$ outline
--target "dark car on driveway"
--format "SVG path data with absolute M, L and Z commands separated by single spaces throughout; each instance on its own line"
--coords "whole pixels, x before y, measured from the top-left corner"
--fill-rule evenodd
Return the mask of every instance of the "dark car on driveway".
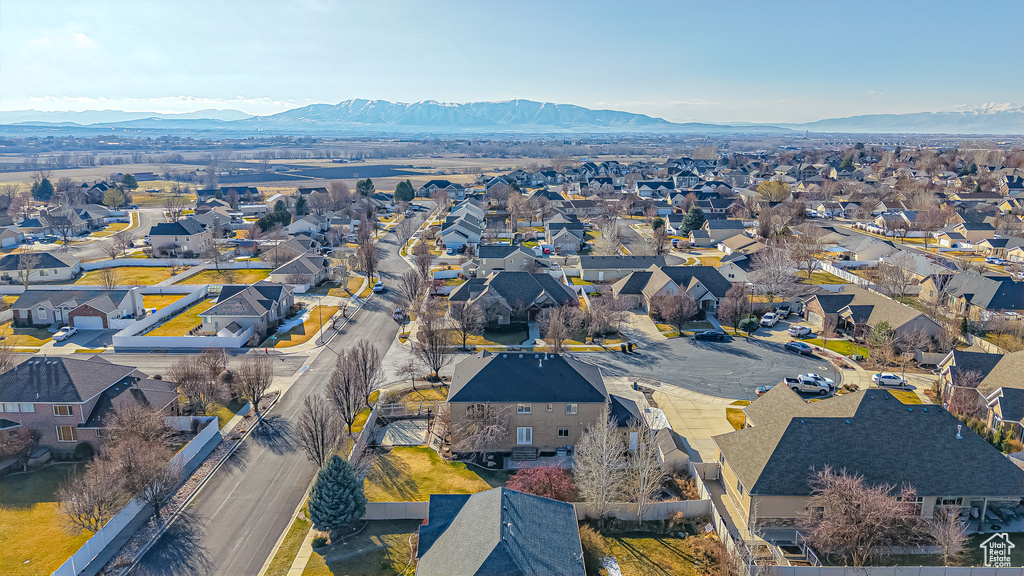
M 717 341 L 724 341 L 727 339 L 727 335 L 722 332 L 714 330 L 697 331 L 693 336 L 694 340 Z
M 809 356 L 813 355 L 813 350 L 808 344 L 801 342 L 797 342 L 789 342 L 785 344 L 785 349 L 796 352 L 803 355 Z

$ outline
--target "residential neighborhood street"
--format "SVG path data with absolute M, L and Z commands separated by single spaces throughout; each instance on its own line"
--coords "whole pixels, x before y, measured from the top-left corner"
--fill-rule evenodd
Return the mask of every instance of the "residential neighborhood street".
M 391 316 L 393 292 L 385 292 L 370 299 L 342 332 L 310 359 L 308 367 L 284 394 L 263 423 L 212 478 L 190 506 L 192 530 L 179 532 L 172 529 L 150 550 L 131 574 L 195 574 L 196 567 L 207 566 L 209 575 L 255 575 L 260 571 L 278 538 L 288 525 L 316 471 L 297 444 L 292 432 L 306 396 L 322 392 L 332 370 L 337 352 L 362 339 L 369 339 L 384 352 L 395 338 L 398 328 Z M 393 235 L 388 234 L 379 240 L 382 275 L 386 284 L 409 268 L 401 257 Z

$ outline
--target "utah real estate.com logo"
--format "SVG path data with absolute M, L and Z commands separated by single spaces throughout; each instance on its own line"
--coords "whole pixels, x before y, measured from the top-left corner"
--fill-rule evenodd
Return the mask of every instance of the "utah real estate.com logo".
M 984 567 L 1005 568 L 1012 567 L 1011 560 L 1011 550 L 1016 546 L 1010 542 L 1008 533 L 996 533 L 981 543 L 980 546 L 983 550 L 984 554 Z

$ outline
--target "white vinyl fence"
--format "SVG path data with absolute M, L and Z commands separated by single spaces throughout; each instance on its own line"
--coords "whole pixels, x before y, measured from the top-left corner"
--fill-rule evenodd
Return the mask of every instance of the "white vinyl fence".
M 364 520 L 401 520 L 405 519 L 420 520 L 428 518 L 429 502 L 367 502 Z M 655 502 L 644 516 L 644 520 L 664 520 L 679 512 L 688 518 L 711 514 L 711 500 L 690 500 L 692 501 Z M 608 508 L 608 515 L 623 520 L 634 520 L 636 516 L 635 504 L 623 502 L 612 502 Z M 586 502 L 573 503 L 578 520 L 594 519 L 598 517 L 594 510 L 594 504 Z
M 841 269 L 825 261 L 819 261 L 819 268 L 823 271 L 830 273 L 846 281 L 856 285 L 859 287 L 868 289 L 875 288 L 875 284 L 867 279 L 861 277 Z
M 772 576 L 1021 576 L 1023 572 L 1021 567 L 1011 568 L 965 567 L 935 566 L 912 566 L 886 567 L 882 566 L 866 567 L 820 566 L 770 566 L 769 571 Z
M 110 546 L 123 535 L 131 534 L 148 519 L 153 512 L 152 507 L 133 498 L 125 507 L 97 532 L 77 551 L 52 573 L 52 576 L 72 576 L 96 574 L 119 547 Z M 182 467 L 183 477 L 187 477 L 221 440 L 217 417 L 204 417 L 205 425 L 199 433 L 170 460 L 170 465 Z

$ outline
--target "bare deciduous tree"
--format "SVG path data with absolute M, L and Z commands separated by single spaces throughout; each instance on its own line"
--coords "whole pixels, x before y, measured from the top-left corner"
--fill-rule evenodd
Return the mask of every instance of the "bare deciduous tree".
M 187 205 L 186 201 L 183 197 L 171 195 L 167 197 L 164 203 L 164 211 L 170 222 L 174 223 L 180 220 Z
M 616 219 L 611 219 L 600 223 L 599 228 L 601 236 L 595 243 L 595 252 L 599 255 L 620 255 L 623 243 Z
M 142 461 L 138 471 L 140 475 L 137 481 L 137 487 L 133 496 L 148 504 L 154 508 L 155 517 L 159 520 L 162 508 L 172 499 L 181 481 L 183 471 L 182 464 L 170 461 L 171 452 L 165 449 L 159 450 L 147 449 L 142 454 Z
M 428 300 L 421 311 L 419 319 L 419 325 L 416 337 L 416 342 L 413 348 L 415 356 L 430 370 L 430 376 L 436 380 L 440 378 L 439 371 L 453 360 L 452 334 L 445 317 L 447 312 L 442 301 L 435 300 Z
M 786 247 L 781 245 L 771 245 L 753 254 L 753 270 L 749 276 L 749 280 L 757 293 L 765 296 L 770 304 L 774 302 L 774 298 L 778 296 L 786 297 L 793 292 L 795 285 L 795 280 L 792 274 L 792 260 Z
M 370 397 L 381 385 L 384 377 L 382 359 L 382 355 L 379 349 L 368 340 L 363 339 L 348 350 L 350 366 L 355 378 L 357 386 L 363 397 L 363 402 L 366 407 L 370 407 Z
M 398 240 L 399 246 L 402 247 L 406 244 L 415 232 L 417 228 L 417 226 L 413 219 L 409 218 L 403 218 L 403 220 L 396 225 L 394 229 L 395 234 Z
M 950 372 L 951 382 L 950 390 L 943 394 L 943 402 L 947 410 L 953 414 L 972 417 L 983 417 L 986 412 L 981 402 L 981 398 L 976 390 L 984 379 L 980 372 L 973 370 L 960 370 L 955 368 Z
M 98 275 L 101 285 L 106 289 L 112 289 L 119 285 L 121 281 L 120 273 L 116 267 L 109 267 L 107 268 L 100 269 Z
M 0 434 L 0 458 L 5 460 L 9 458 L 16 460 L 21 466 L 24 471 L 27 471 L 28 462 L 32 453 L 36 448 L 41 438 L 40 432 L 37 429 L 23 426 L 10 431 Z
M 731 286 L 720 303 L 718 311 L 718 317 L 734 327 L 734 334 L 738 334 L 739 326 L 742 320 L 750 314 L 751 310 L 750 292 L 746 283 L 738 283 Z
M 664 322 L 674 327 L 681 333 L 686 322 L 695 316 L 699 309 L 699 306 L 695 299 L 686 292 L 681 291 L 676 294 L 658 294 L 651 298 L 650 303 L 651 313 Z
M 478 452 L 488 452 L 497 450 L 506 439 L 512 425 L 512 410 L 510 405 L 476 404 L 471 404 L 466 407 L 467 411 L 466 418 L 462 419 L 456 419 L 450 431 L 453 452 L 461 453 Z
M 810 224 L 803 224 L 798 229 L 799 233 L 789 245 L 790 256 L 799 269 L 803 269 L 806 273 L 808 280 L 819 263 L 818 258 L 824 249 L 824 239 L 826 232 L 820 227 Z
M 609 406 L 605 405 L 600 416 L 596 422 L 591 423 L 587 431 L 582 434 L 576 446 L 573 461 L 573 472 L 579 494 L 582 499 L 593 504 L 599 517 L 603 521 L 610 503 L 616 501 L 622 493 L 627 481 L 626 447 L 615 421 L 611 416 Z
M 335 411 L 331 409 L 330 402 L 321 394 L 307 396 L 304 401 L 304 407 L 299 419 L 296 431 L 299 443 L 307 457 L 313 464 L 319 467 L 323 465 L 332 454 L 337 450 L 339 442 L 339 424 Z
M 428 279 L 431 265 L 433 260 L 433 256 L 430 252 L 429 247 L 422 239 L 413 248 L 414 261 L 415 269 L 425 281 Z
M 103 254 L 112 260 L 117 258 L 117 256 L 122 252 L 112 238 L 110 241 L 102 243 L 100 247 Z
M 627 457 L 628 467 L 627 492 L 636 503 L 636 517 L 639 524 L 650 507 L 655 497 L 660 493 L 665 476 L 659 460 L 659 448 L 650 429 L 644 421 L 634 417 L 629 424 L 630 435 L 637 434 L 637 444 L 635 448 L 630 450 Z
M 544 311 L 541 321 L 545 342 L 552 353 L 561 354 L 565 349 L 565 341 L 569 339 L 573 331 L 579 327 L 581 321 L 578 309 L 568 305 L 550 308 Z
M 879 262 L 877 270 L 877 284 L 879 288 L 893 299 L 900 300 L 907 295 L 916 278 L 915 272 L 916 268 L 914 257 L 909 253 L 900 251 Z
M 928 533 L 932 538 L 939 551 L 943 566 L 958 566 L 963 563 L 968 539 L 967 525 L 960 520 L 958 510 L 946 506 L 935 506 L 932 518 L 927 524 Z
M 884 556 L 886 549 L 906 543 L 915 512 L 913 508 L 914 494 L 908 490 L 898 491 L 891 485 L 869 486 L 862 476 L 849 474 L 844 471 L 837 473 L 829 468 L 814 472 L 809 482 L 812 491 L 806 507 L 810 512 L 806 522 L 811 528 L 807 539 L 815 548 L 826 554 L 838 556 L 854 566 L 864 566 L 871 560 Z
M 121 484 L 117 471 L 109 461 L 98 459 L 87 465 L 85 472 L 72 477 L 59 488 L 57 494 L 59 508 L 72 528 L 95 533 L 107 523 L 128 500 L 120 488 Z
M 424 278 L 420 275 L 418 271 L 412 270 L 402 275 L 399 279 L 398 284 L 398 289 L 401 300 L 407 308 L 412 309 L 416 308 L 423 294 L 425 287 Z
M 357 265 L 371 283 L 378 269 L 380 261 L 380 256 L 376 246 L 371 240 L 367 240 L 359 244 L 356 251 Z
M 350 365 L 348 351 L 339 355 L 335 363 L 335 367 L 327 383 L 327 391 L 328 397 L 337 410 L 339 416 L 346 426 L 348 433 L 352 435 L 352 427 L 364 404 L 362 392 L 358 387 L 358 381 L 355 374 Z
M 211 405 L 220 399 L 220 387 L 216 378 L 211 378 L 209 373 L 201 363 L 190 357 L 185 357 L 172 365 L 168 374 L 171 380 L 175 382 L 180 392 L 185 396 L 187 409 L 191 414 L 206 415 Z
M 238 386 L 239 396 L 249 401 L 258 420 L 262 418 L 259 408 L 259 401 L 270 387 L 273 380 L 273 364 L 269 358 L 256 356 L 246 359 L 237 371 L 236 384 Z
M 483 310 L 479 304 L 471 304 L 463 302 L 454 302 L 450 304 L 449 319 L 452 330 L 456 338 L 461 342 L 461 346 L 463 350 L 467 350 L 467 342 L 469 338 L 482 332 L 486 321 Z

